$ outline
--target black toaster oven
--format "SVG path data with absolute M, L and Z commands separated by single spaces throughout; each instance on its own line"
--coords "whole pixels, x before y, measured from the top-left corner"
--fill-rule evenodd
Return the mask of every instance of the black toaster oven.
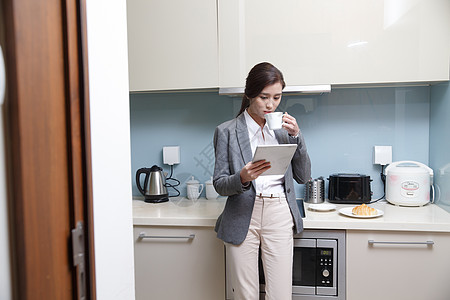
M 340 173 L 336 174 L 329 175 L 328 198 L 329 202 L 333 203 L 346 204 L 356 204 L 369 203 L 371 200 L 371 195 L 372 195 L 370 183 L 371 181 L 370 176 L 365 175 L 361 174 L 351 174 Z

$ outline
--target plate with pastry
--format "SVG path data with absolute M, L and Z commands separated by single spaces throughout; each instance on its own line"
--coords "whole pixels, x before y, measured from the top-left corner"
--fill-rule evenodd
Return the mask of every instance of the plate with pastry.
M 363 204 L 358 206 L 352 207 L 346 207 L 339 210 L 340 213 L 347 216 L 351 217 L 360 218 L 373 218 L 378 217 L 383 215 L 384 213 L 382 210 L 376 209 L 366 205 L 367 204 Z

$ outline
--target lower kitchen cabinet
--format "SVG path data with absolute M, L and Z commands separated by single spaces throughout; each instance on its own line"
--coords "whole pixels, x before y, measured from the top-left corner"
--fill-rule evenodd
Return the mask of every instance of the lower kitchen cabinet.
M 347 300 L 373 299 L 394 300 L 402 299 L 417 300 L 429 299 L 438 300 L 450 299 L 450 281 L 447 275 L 450 268 L 450 233 L 426 232 L 372 231 L 347 230 L 347 245 Z
M 153 299 L 158 300 L 215 300 L 225 299 L 225 254 L 223 242 L 218 239 L 212 227 L 185 227 L 163 226 L 134 226 L 135 254 L 135 265 L 136 299 L 141 300 Z

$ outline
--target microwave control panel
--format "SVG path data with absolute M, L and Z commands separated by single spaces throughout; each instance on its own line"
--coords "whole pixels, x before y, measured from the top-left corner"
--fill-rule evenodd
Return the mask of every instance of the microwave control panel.
M 329 248 L 317 248 L 317 257 L 316 264 L 317 262 L 316 282 L 317 286 L 333 286 L 333 267 L 334 269 L 333 250 L 335 249 Z

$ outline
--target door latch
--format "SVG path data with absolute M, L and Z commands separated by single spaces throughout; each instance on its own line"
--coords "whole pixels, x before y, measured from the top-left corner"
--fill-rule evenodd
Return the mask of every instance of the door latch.
M 85 264 L 85 254 L 84 233 L 84 229 L 83 222 L 79 221 L 76 226 L 76 228 L 71 230 L 72 234 L 73 261 L 73 265 L 77 268 L 77 278 L 78 296 L 78 300 L 86 300 L 86 287 Z

